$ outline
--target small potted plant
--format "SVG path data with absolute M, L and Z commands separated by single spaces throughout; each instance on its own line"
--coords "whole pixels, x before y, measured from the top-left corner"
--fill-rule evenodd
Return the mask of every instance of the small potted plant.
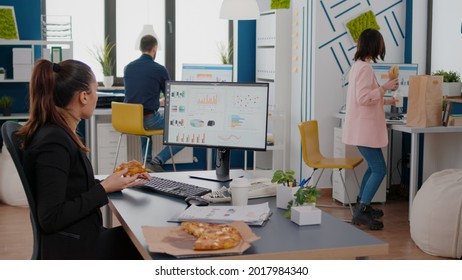
M 104 43 L 102 47 L 96 47 L 95 50 L 89 50 L 93 56 L 101 66 L 103 75 L 104 75 L 104 79 L 103 83 L 105 87 L 111 87 L 113 84 L 113 72 L 114 62 L 111 56 L 111 53 L 116 44 L 109 42 L 109 40 L 106 36 Z
M 289 186 L 289 184 L 292 184 L 292 188 L 296 183 L 295 176 L 294 178 L 295 173 L 293 170 L 289 170 L 285 172 L 282 170 L 278 170 L 274 172 L 273 177 L 271 181 L 273 183 L 282 184 L 285 186 Z
M 292 200 L 296 192 L 298 191 L 299 187 L 294 176 L 295 172 L 292 170 L 285 171 L 281 170 L 278 170 L 274 172 L 271 182 L 279 184 L 277 187 L 277 191 L 276 196 L 277 207 L 283 209 L 287 209 L 288 202 Z
M 3 114 L 5 116 L 10 116 L 11 114 L 11 107 L 13 103 L 14 100 L 13 99 L 11 96 L 2 96 L 0 99 L 0 108 L 2 108 Z
M 316 201 L 320 194 L 320 193 L 316 186 L 310 186 L 307 185 L 300 187 L 294 196 L 294 199 L 289 202 L 287 207 L 288 209 L 285 214 L 286 217 L 290 217 L 292 221 L 300 225 L 321 224 L 321 211 L 315 207 Z
M 231 64 L 231 61 L 233 54 L 232 40 L 228 43 L 228 47 L 225 46 L 223 42 L 222 41 L 219 45 L 218 43 L 218 50 L 220 57 L 221 62 L 224 64 Z
M 462 85 L 460 75 L 457 71 L 452 71 L 438 70 L 431 74 L 434 76 L 443 76 L 443 95 L 450 96 L 461 96 Z
M 2 67 L 0 67 L 0 80 L 4 80 L 6 75 L 6 70 Z
M 295 194 L 295 199 L 290 202 L 289 203 L 288 207 L 290 210 L 290 207 L 295 206 L 311 205 L 315 205 L 317 199 L 320 195 L 320 193 L 316 186 L 302 186 Z

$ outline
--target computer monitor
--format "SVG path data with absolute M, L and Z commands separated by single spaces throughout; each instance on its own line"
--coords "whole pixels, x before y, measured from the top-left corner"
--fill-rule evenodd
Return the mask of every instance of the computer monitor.
M 266 151 L 269 83 L 213 82 L 185 81 L 167 81 L 165 93 L 165 109 L 164 113 L 165 123 L 163 141 L 164 145 L 179 145 L 183 146 L 217 148 L 216 172 L 214 178 L 204 178 L 220 181 L 230 181 L 230 149 L 238 149 L 262 151 Z
M 182 69 L 182 81 L 203 81 L 226 82 L 232 82 L 233 70 L 233 65 L 227 64 L 183 64 Z
M 389 70 L 392 66 L 397 65 L 399 70 L 399 86 L 398 90 L 401 95 L 406 97 L 408 96 L 409 82 L 409 77 L 412 76 L 418 75 L 418 64 L 410 64 L 388 63 L 372 63 L 372 67 L 375 73 L 376 78 L 380 86 L 389 80 L 388 73 Z
M 390 79 L 388 74 L 389 70 L 392 66 L 397 65 L 399 70 L 399 87 L 396 92 L 400 94 L 404 97 L 408 97 L 409 83 L 409 77 L 412 76 L 418 75 L 418 64 L 410 64 L 388 63 L 377 63 L 375 64 L 371 64 L 378 82 L 381 85 L 385 83 Z M 386 111 L 386 117 L 392 119 L 397 118 L 395 117 L 401 118 L 400 109 L 394 106 L 390 106 L 390 111 Z M 384 95 L 389 97 L 393 96 L 393 92 L 389 92 Z

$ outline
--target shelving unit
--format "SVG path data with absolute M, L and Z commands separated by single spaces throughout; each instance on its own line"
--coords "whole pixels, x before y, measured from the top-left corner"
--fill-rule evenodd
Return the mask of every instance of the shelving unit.
M 256 26 L 256 82 L 264 82 L 269 83 L 269 99 L 268 132 L 273 135 L 274 142 L 274 146 L 268 146 L 266 152 L 254 152 L 254 169 L 288 169 L 288 152 L 290 147 L 289 136 L 290 118 L 287 117 L 290 111 L 291 75 L 290 69 L 291 57 L 291 34 L 286 30 L 290 30 L 291 18 L 290 10 L 270 10 L 261 13 Z
M 41 47 L 40 51 L 40 55 L 38 57 L 50 59 L 50 55 L 49 48 L 54 47 L 61 47 L 63 52 L 63 60 L 69 58 L 73 57 L 73 41 L 57 41 L 35 40 L 0 40 L 0 46 L 13 46 L 11 47 L 20 46 L 29 46 L 32 50 L 31 64 L 35 63 L 36 57 L 36 53 L 37 49 L 35 48 Z M 14 79 L 10 79 L 0 80 L 0 83 L 20 83 L 29 82 L 28 79 Z M 3 68 L 7 65 L 2 65 Z

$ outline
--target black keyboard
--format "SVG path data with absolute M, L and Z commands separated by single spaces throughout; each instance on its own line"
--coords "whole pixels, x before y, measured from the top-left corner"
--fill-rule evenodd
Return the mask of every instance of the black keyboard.
M 176 181 L 162 178 L 158 177 L 152 177 L 152 179 L 146 182 L 143 188 L 147 188 L 147 189 L 158 193 L 177 198 L 184 199 L 190 196 L 201 196 L 210 192 L 211 192 L 211 189 L 201 187 L 194 185 Z

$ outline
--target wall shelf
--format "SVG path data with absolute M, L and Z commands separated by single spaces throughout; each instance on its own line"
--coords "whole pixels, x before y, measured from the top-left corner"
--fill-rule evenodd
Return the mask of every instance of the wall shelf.
M 61 41 L 34 40 L 0 40 L 0 46 L 9 46 L 13 47 L 22 46 L 28 46 L 32 49 L 31 64 L 33 65 L 36 60 L 36 47 L 43 47 L 40 51 L 40 55 L 37 57 L 43 58 L 50 59 L 50 53 L 49 48 L 54 47 L 61 47 L 63 52 L 63 60 L 73 58 L 73 41 L 67 41 L 69 40 Z M 10 79 L 0 80 L 0 83 L 27 83 L 30 81 L 27 79 Z
M 290 30 L 291 16 L 290 10 L 269 10 L 260 13 L 260 17 L 257 21 L 256 32 L 256 82 L 262 82 L 269 83 L 268 133 L 272 134 L 274 141 L 274 146 L 267 146 L 267 152 L 254 152 L 254 169 L 288 169 L 290 142 L 289 136 L 290 132 L 289 122 L 290 104 L 291 81 L 290 77 L 291 73 L 290 69 L 291 59 L 291 34 L 286 30 Z

